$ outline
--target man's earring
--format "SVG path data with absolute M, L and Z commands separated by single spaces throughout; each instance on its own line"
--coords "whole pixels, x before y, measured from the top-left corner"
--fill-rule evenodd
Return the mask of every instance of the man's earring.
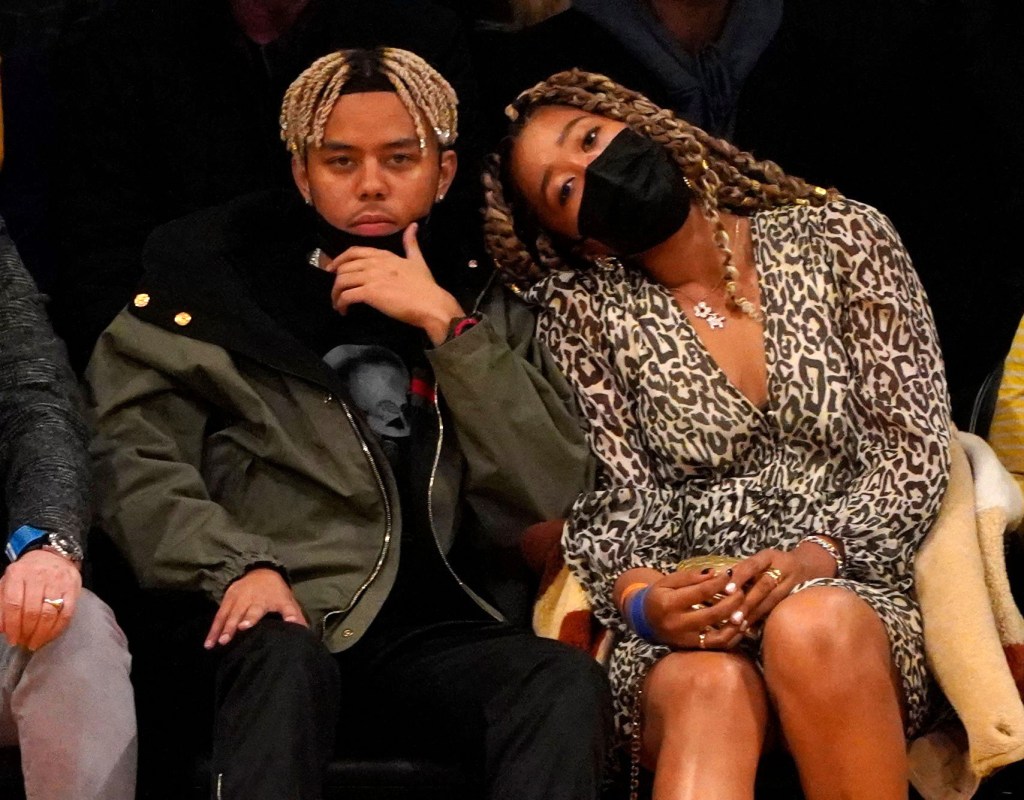
M 312 200 L 310 196 L 304 196 L 304 201 L 307 206 L 311 206 L 313 205 Z
M 442 192 L 436 196 L 436 198 L 435 202 L 440 202 L 444 200 L 445 194 Z

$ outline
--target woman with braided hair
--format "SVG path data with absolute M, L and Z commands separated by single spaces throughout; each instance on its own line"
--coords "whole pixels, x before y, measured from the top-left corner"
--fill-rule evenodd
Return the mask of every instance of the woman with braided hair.
M 510 283 L 541 308 L 537 332 L 574 388 L 601 471 L 597 489 L 576 500 L 562 542 L 570 568 L 586 589 L 598 619 L 619 635 L 610 665 L 620 735 L 632 738 L 633 765 L 654 769 L 654 798 L 751 798 L 758 760 L 768 741 L 780 736 L 795 759 L 807 797 L 902 798 L 908 793 L 904 737 L 926 722 L 928 698 L 920 613 L 912 593 L 913 554 L 937 512 L 948 476 L 948 401 L 931 313 L 904 249 L 887 219 L 873 209 L 793 177 L 705 133 L 602 76 L 574 70 L 557 74 L 524 93 L 508 108 L 513 130 L 485 174 L 487 245 Z

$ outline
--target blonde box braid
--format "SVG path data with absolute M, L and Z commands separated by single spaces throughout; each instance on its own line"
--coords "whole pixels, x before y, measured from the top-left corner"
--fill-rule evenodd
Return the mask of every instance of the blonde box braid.
M 397 48 L 378 48 L 372 52 L 379 72 L 390 82 L 415 123 L 421 151 L 426 148 L 427 138 L 425 123 L 432 128 L 441 148 L 453 146 L 458 134 L 457 96 L 448 81 L 417 54 Z M 279 120 L 282 139 L 294 156 L 304 159 L 308 148 L 322 146 L 327 121 L 340 94 L 352 75 L 353 56 L 361 51 L 341 50 L 319 58 L 291 83 L 284 96 Z
M 635 131 L 663 145 L 680 167 L 706 218 L 711 222 L 715 244 L 722 250 L 727 299 L 749 317 L 760 320 L 760 313 L 749 299 L 738 294 L 737 272 L 729 236 L 719 214 L 721 207 L 746 216 L 760 210 L 795 204 L 821 205 L 840 196 L 838 191 L 815 186 L 787 174 L 773 162 L 760 160 L 682 120 L 670 111 L 659 107 L 645 97 L 601 75 L 574 69 L 556 74 L 521 94 L 505 111 L 514 124 L 502 150 L 507 161 L 511 145 L 535 109 L 547 105 L 565 105 L 623 122 Z M 524 220 L 515 218 L 512 205 L 508 202 L 502 180 L 509 180 L 500 154 L 490 156 L 483 178 L 485 190 L 485 244 L 505 278 L 517 288 L 523 288 L 555 270 L 566 269 L 580 260 L 574 253 L 560 251 L 544 230 L 532 230 L 526 235 L 529 247 L 517 232 Z

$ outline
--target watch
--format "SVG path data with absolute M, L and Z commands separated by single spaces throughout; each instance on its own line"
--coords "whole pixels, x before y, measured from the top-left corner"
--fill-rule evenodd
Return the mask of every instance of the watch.
M 63 557 L 77 564 L 82 562 L 84 555 L 81 545 L 73 538 L 60 534 L 49 532 L 30 525 L 23 525 L 13 532 L 10 537 L 4 551 L 9 561 L 13 562 L 26 553 L 38 549 L 47 550 Z
M 81 564 L 84 557 L 84 553 L 82 547 L 75 539 L 59 534 L 49 532 L 47 540 L 42 545 L 40 549 L 54 553 L 70 561 L 75 564 Z

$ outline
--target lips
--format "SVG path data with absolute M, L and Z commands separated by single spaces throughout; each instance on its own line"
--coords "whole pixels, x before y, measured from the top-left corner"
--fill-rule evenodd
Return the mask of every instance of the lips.
M 394 232 L 397 228 L 395 221 L 390 217 L 384 214 L 376 213 L 364 213 L 356 217 L 353 221 L 351 228 L 352 232 L 366 236 L 374 236 L 385 235 Z

